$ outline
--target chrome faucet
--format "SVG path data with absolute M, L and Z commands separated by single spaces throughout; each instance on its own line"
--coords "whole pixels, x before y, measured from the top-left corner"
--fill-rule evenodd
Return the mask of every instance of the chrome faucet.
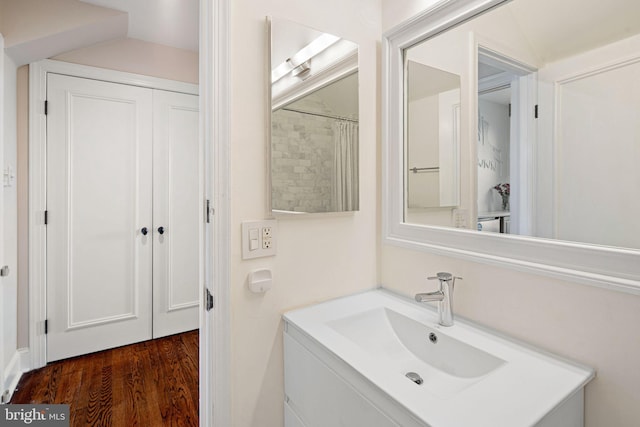
M 439 324 L 443 326 L 453 326 L 453 294 L 455 282 L 456 279 L 461 279 L 463 278 L 451 276 L 452 274 L 444 272 L 439 272 L 436 277 L 428 277 L 428 280 L 439 280 L 439 290 L 434 292 L 415 294 L 415 300 L 419 302 L 438 301 L 438 310 Z

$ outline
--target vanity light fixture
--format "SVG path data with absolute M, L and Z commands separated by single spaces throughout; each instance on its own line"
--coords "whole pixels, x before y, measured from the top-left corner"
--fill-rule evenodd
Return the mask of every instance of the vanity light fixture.
M 303 79 L 304 79 L 309 75 L 311 68 L 311 63 L 310 65 L 311 60 L 308 60 L 294 68 L 293 67 L 292 73 L 291 73 L 293 77 L 297 77 Z
M 310 69 L 310 61 L 311 59 L 339 41 L 339 37 L 325 33 L 315 39 L 292 56 L 272 70 L 272 83 L 276 82 L 291 72 L 293 76 L 305 77 L 304 73 L 308 73 Z

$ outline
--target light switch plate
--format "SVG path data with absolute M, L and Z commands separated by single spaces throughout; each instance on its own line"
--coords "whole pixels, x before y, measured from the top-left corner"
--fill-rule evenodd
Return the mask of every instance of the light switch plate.
M 276 255 L 277 225 L 277 220 L 262 220 L 258 221 L 242 221 L 242 259 L 250 259 L 262 257 L 272 256 Z M 257 237 L 257 248 L 255 243 Z M 254 242 L 252 246 L 252 239 Z

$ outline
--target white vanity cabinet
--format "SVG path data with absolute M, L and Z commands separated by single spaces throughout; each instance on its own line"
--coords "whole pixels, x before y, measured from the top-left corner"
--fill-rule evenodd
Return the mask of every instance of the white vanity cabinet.
M 317 358 L 301 344 L 289 335 L 285 333 L 285 392 L 287 397 L 285 404 L 285 427 L 346 426 L 394 427 L 400 426 L 387 417 L 360 393 Z
M 386 394 L 368 382 L 344 363 L 320 345 L 304 335 L 301 331 L 290 324 L 286 324 L 284 338 L 285 384 L 285 402 L 284 407 L 285 427 L 323 427 L 334 426 L 357 427 L 423 427 L 428 425 L 419 422 L 406 414 L 402 414 L 405 410 L 391 402 Z M 383 409 L 395 413 L 394 421 Z
M 540 351 L 459 318 L 451 328 L 438 325 L 436 313 L 410 300 L 382 290 L 376 290 L 334 300 L 286 313 L 284 335 L 285 427 L 582 427 L 584 423 L 584 388 L 595 375 L 594 370 Z

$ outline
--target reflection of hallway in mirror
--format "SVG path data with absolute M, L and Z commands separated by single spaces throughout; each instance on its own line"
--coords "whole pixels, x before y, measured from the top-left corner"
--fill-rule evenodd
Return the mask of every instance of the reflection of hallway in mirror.
M 175 425 L 198 426 L 199 390 L 198 371 L 199 335 L 198 330 L 99 352 L 51 363 L 44 367 L 24 374 L 10 403 L 15 404 L 70 404 L 70 426 L 75 427 L 90 425 L 103 426 L 152 426 Z
M 499 193 L 493 187 L 510 182 L 510 169 L 509 165 L 510 147 L 510 87 L 480 95 L 478 104 L 479 114 L 478 122 L 479 126 L 478 157 L 478 211 L 480 216 L 484 213 L 504 210 L 502 204 L 502 199 Z
M 477 186 L 477 230 L 482 231 L 493 231 L 512 234 L 527 235 L 531 233 L 532 207 L 531 200 L 533 196 L 535 176 L 532 170 L 532 138 L 535 118 L 527 113 L 534 110 L 534 98 L 531 94 L 535 92 L 536 76 L 534 68 L 501 54 L 494 50 L 479 46 L 478 51 L 478 95 Z

